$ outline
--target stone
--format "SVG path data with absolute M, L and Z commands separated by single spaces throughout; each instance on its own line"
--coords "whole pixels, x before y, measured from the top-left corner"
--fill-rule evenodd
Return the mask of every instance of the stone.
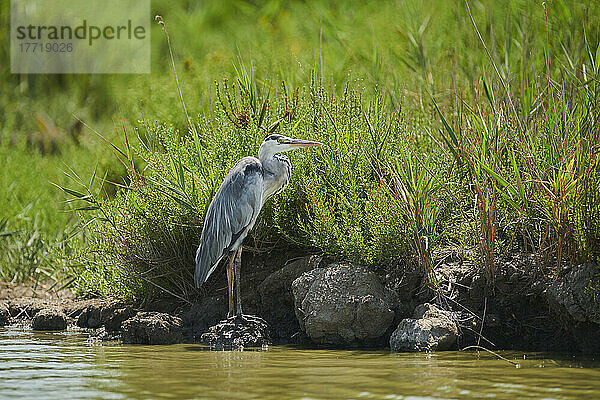
M 114 331 L 107 331 L 105 327 L 100 327 L 91 333 L 88 339 L 89 342 L 106 341 L 115 341 L 121 339 L 121 333 Z
M 8 325 L 10 321 L 10 314 L 8 308 L 4 304 L 0 304 L 0 327 Z
M 128 319 L 134 316 L 137 312 L 131 305 L 117 300 L 109 299 L 106 301 L 101 303 L 91 304 L 80 312 L 77 320 L 77 324 L 79 327 L 96 329 L 104 326 L 108 331 L 120 330 L 123 322 Z
M 102 327 L 102 305 L 90 305 L 80 312 L 77 321 L 78 327 L 95 329 Z
M 13 319 L 18 320 L 27 320 L 31 319 L 40 311 L 44 309 L 51 308 L 58 308 L 50 302 L 42 300 L 35 298 L 19 298 L 17 299 L 12 299 L 8 301 L 7 306 L 10 314 Z
M 198 338 L 212 326 L 217 324 L 227 313 L 228 303 L 227 294 L 224 296 L 212 296 L 206 297 L 192 304 L 190 308 L 184 311 L 181 315 L 184 325 L 189 328 L 193 336 Z
M 458 337 L 458 328 L 454 317 L 452 313 L 440 309 L 434 305 L 428 303 L 417 306 L 414 312 L 414 318 L 407 318 L 402 320 L 390 338 L 390 347 L 393 352 L 403 352 L 436 351 L 452 349 L 455 345 Z
M 220 322 L 216 325 L 211 327 L 208 331 L 201 336 L 200 342 L 215 349 L 222 350 L 242 350 L 249 347 L 261 347 L 269 345 L 271 342 L 269 335 L 269 328 L 266 322 L 260 317 L 248 315 L 242 317 L 234 316 Z
M 65 330 L 67 326 L 67 318 L 65 314 L 60 310 L 52 308 L 43 309 L 36 313 L 32 320 L 32 329 L 38 331 L 52 331 Z
M 292 283 L 296 316 L 302 329 L 313 342 L 320 344 L 348 346 L 370 346 L 386 334 L 394 319 L 394 313 L 392 306 L 395 300 L 395 294 L 383 286 L 376 275 L 359 266 L 344 264 L 331 264 L 327 267 L 314 269 L 305 273 Z
M 265 319 L 269 325 L 275 337 L 288 339 L 300 330 L 295 314 L 294 299 L 292 291 L 292 285 L 293 281 L 306 272 L 317 268 L 322 258 L 320 255 L 311 255 L 291 262 L 269 275 L 258 287 L 258 291 L 260 298 L 260 304 L 261 314 Z
M 556 313 L 564 319 L 565 315 L 572 321 L 576 323 L 585 322 L 589 322 L 600 323 L 598 315 L 595 311 L 596 306 L 594 298 L 595 293 L 592 289 L 591 284 L 598 281 L 598 276 L 600 273 L 600 269 L 596 266 L 592 264 L 582 264 L 574 267 L 551 283 L 547 290 L 547 295 L 550 306 Z
M 183 340 L 182 326 L 183 326 L 181 319 L 165 313 L 153 312 L 139 312 L 133 317 L 126 320 L 122 325 L 122 342 L 128 344 L 170 344 L 181 343 Z

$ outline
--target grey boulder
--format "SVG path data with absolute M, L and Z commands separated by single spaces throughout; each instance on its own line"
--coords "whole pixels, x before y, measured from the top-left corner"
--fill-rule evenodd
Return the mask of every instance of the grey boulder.
M 4 304 L 0 304 L 0 327 L 3 326 L 8 325 L 10 321 L 10 314 L 8 309 Z
M 49 308 L 47 309 L 43 309 L 36 313 L 32 320 L 32 329 L 39 331 L 55 331 L 62 330 L 66 329 L 67 325 L 67 318 L 63 311 L 57 309 Z
M 360 346 L 372 344 L 386 334 L 394 319 L 394 314 L 392 310 L 395 294 L 383 286 L 376 275 L 361 267 L 344 264 L 332 264 L 325 268 L 318 268 L 305 273 L 295 280 L 292 285 L 296 316 L 301 328 L 314 343 L 322 344 Z
M 258 292 L 260 296 L 261 306 L 261 314 L 270 326 L 276 338 L 288 338 L 297 332 L 299 328 L 294 309 L 294 297 L 292 291 L 292 285 L 293 281 L 306 272 L 317 268 L 323 256 L 315 255 L 311 255 L 291 262 L 287 264 L 282 268 L 269 275 L 258 287 Z
M 414 352 L 425 351 L 448 350 L 455 346 L 458 336 L 458 328 L 454 317 L 452 313 L 440 309 L 434 305 L 428 303 L 417 306 L 414 312 L 414 318 L 403 319 L 390 337 L 390 347 L 393 352 Z
M 136 311 L 131 305 L 121 301 L 113 299 L 105 299 L 107 300 L 97 304 L 91 304 L 81 311 L 78 317 L 77 325 L 84 328 L 89 328 L 96 329 L 104 326 L 108 331 L 120 330 L 124 321 L 136 315 Z
M 182 321 L 180 318 L 172 316 L 168 314 L 156 312 L 139 312 L 133 317 L 122 323 L 122 342 L 128 344 L 170 344 L 179 343 L 183 342 Z
M 551 283 L 547 290 L 548 302 L 558 315 L 563 316 L 567 316 L 576 323 L 589 322 L 600 323 L 596 312 L 595 293 L 593 289 L 594 283 L 597 283 L 600 272 L 600 268 L 592 264 L 582 264 L 574 267 Z

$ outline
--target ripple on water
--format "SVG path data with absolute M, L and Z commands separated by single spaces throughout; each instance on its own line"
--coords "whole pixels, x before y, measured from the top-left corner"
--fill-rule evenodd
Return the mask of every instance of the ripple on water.
M 508 399 L 528 397 L 553 399 L 600 398 L 600 365 L 595 359 L 556 354 L 527 354 L 524 360 L 523 353 L 502 352 L 503 357 L 520 360 L 521 368 L 517 369 L 505 362 L 483 354 L 460 352 L 450 352 L 430 354 L 394 354 L 384 351 L 349 351 L 313 350 L 273 347 L 266 351 L 215 352 L 193 345 L 153 346 L 120 345 L 116 343 L 89 344 L 86 335 L 77 331 L 55 332 L 34 332 L 26 328 L 0 328 L 0 398 L 61 399 L 185 398 L 270 399 L 335 399 L 339 398 L 400 400 L 417 399 L 485 398 Z

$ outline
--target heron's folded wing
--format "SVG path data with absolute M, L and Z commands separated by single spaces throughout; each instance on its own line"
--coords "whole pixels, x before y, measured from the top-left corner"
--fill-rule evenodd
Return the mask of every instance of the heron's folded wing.
M 246 234 L 247 227 L 254 222 L 262 206 L 263 182 L 262 166 L 256 158 L 246 157 L 237 163 L 228 174 L 215 195 L 207 211 L 201 238 L 201 242 L 196 254 L 196 262 L 195 283 L 199 286 L 206 281 L 221 259 L 231 248 L 241 236 Z

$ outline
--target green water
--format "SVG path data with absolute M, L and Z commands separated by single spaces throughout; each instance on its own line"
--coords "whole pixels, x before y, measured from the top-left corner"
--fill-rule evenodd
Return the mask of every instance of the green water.
M 393 354 L 388 352 L 311 350 L 276 347 L 261 351 L 227 352 L 207 351 L 198 345 L 145 346 L 87 343 L 86 335 L 78 332 L 36 333 L 26 328 L 0 328 L 0 398 L 64 399 L 181 398 L 264 399 L 410 399 L 481 398 L 511 399 L 526 398 L 565 399 L 600 398 L 600 362 L 591 357 L 533 353 L 501 352 L 503 356 L 519 363 L 518 369 L 506 362 L 485 354 L 450 352 L 431 354 Z

